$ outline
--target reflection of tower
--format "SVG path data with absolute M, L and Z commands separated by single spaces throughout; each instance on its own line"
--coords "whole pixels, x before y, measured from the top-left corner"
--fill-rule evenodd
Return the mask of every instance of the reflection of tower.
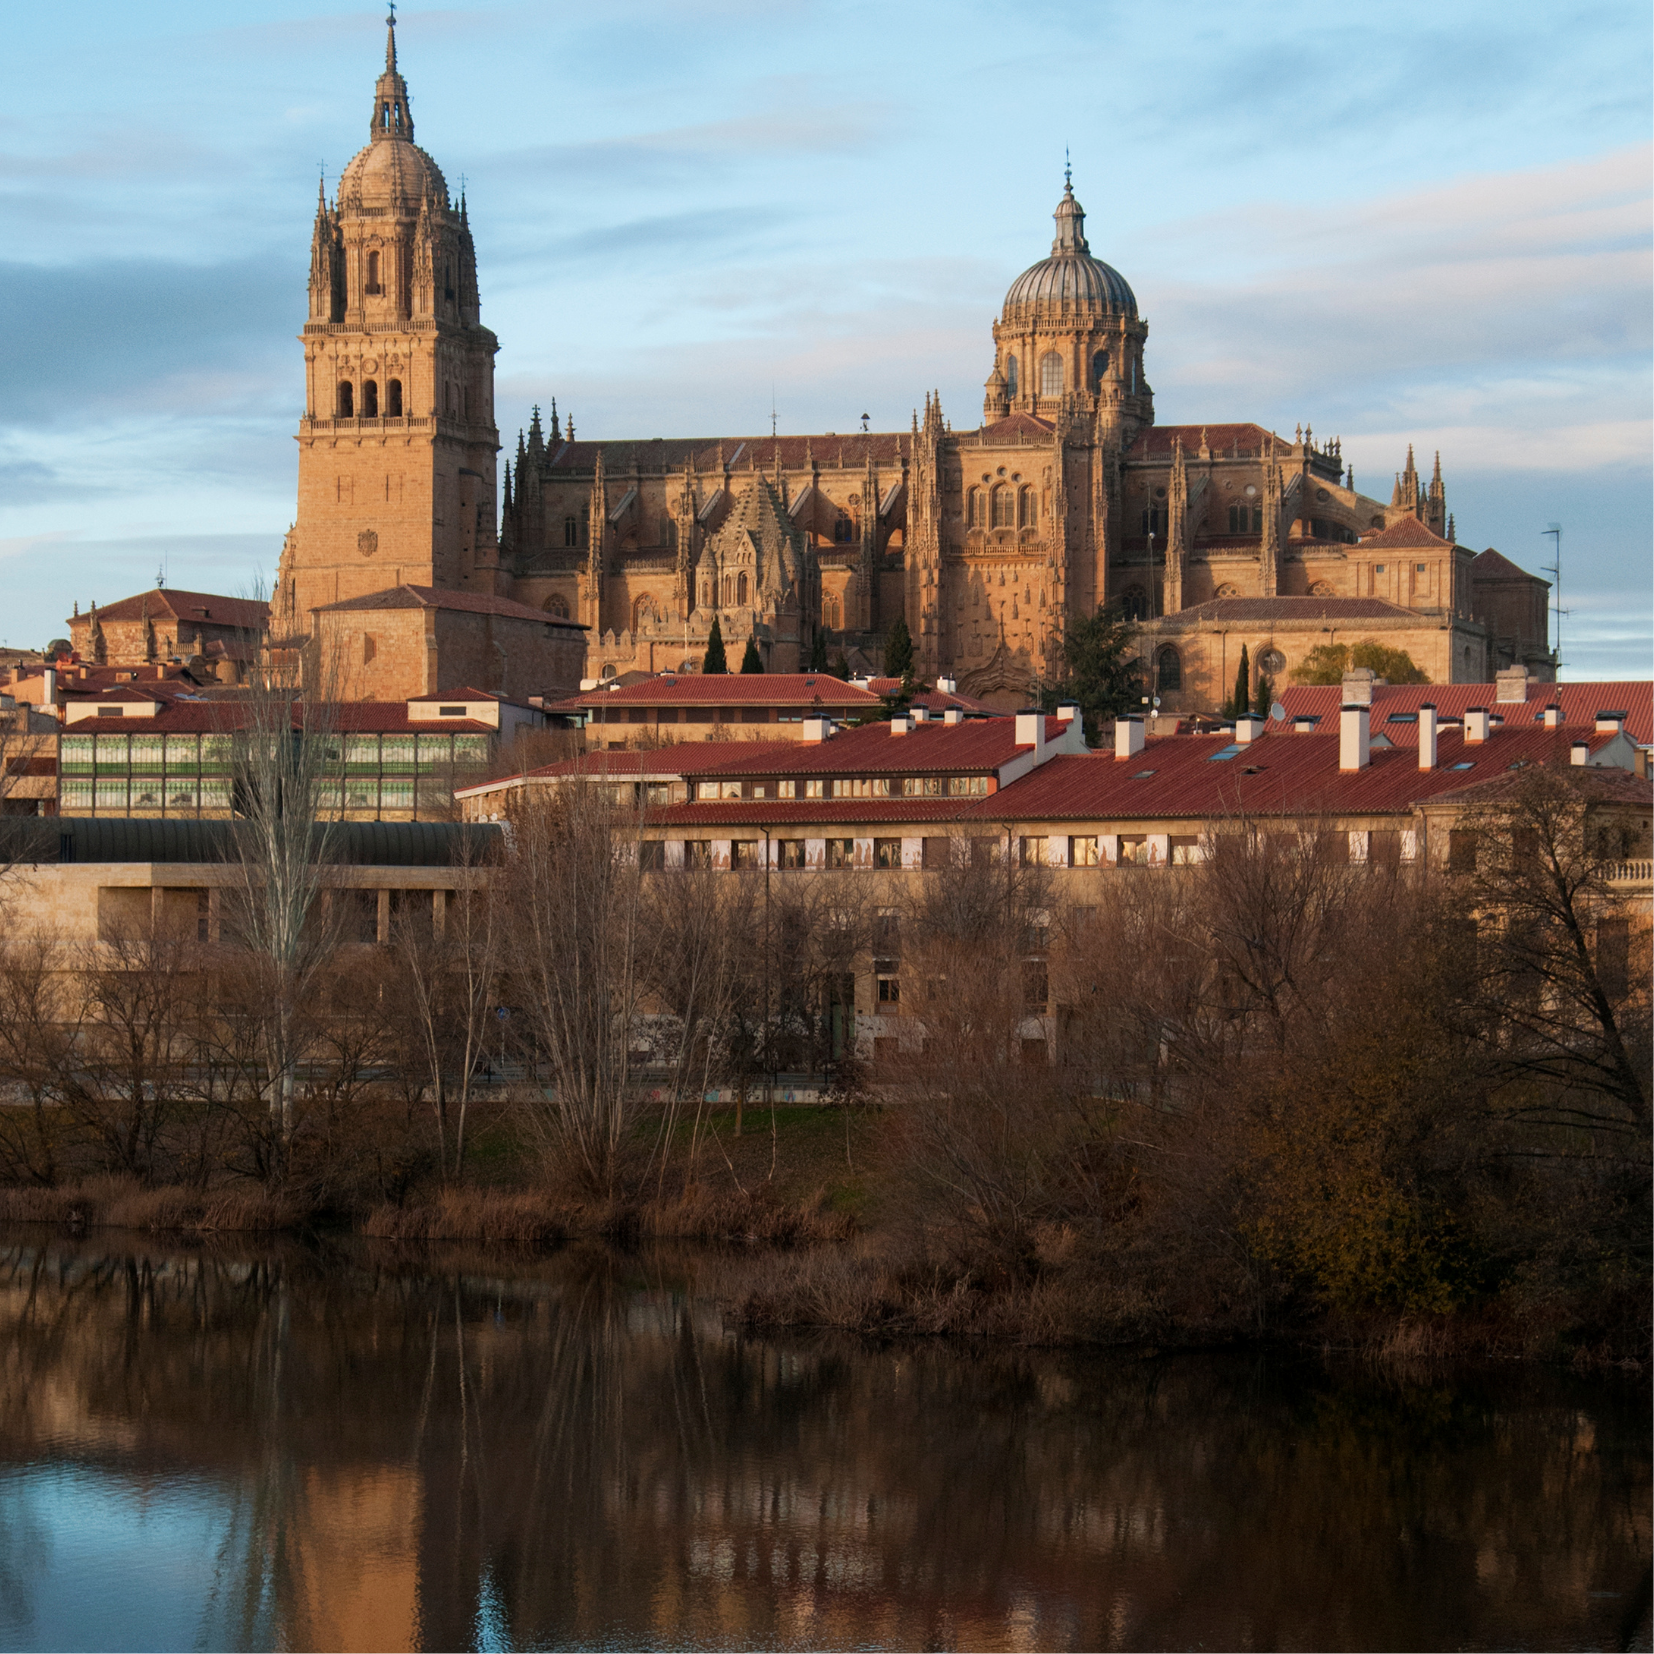
M 313 232 L 308 319 L 305 325 L 306 409 L 300 423 L 298 516 L 281 563 L 276 611 L 304 626 L 311 607 L 409 582 L 494 593 L 497 560 L 494 495 L 493 359 L 498 343 L 480 321 L 474 249 L 464 199 L 455 206 L 436 163 L 416 145 L 407 85 L 398 70 L 393 18 L 387 36 L 385 67 L 375 86 L 369 144 L 346 165 L 331 207 L 322 193 Z

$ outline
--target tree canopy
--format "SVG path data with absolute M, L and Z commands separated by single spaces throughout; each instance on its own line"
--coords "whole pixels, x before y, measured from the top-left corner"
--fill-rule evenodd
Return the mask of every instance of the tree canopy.
M 714 617 L 702 666 L 702 674 L 728 674 L 728 667 L 719 619 Z
M 1353 644 L 1324 644 L 1316 646 L 1292 672 L 1294 682 L 1304 685 L 1338 685 L 1348 669 L 1367 668 L 1391 684 L 1426 684 L 1432 680 L 1413 660 L 1407 651 L 1386 646 L 1368 638 Z
M 898 616 L 890 628 L 886 638 L 884 652 L 884 675 L 907 680 L 911 678 L 913 670 L 913 647 L 910 633 L 904 618 Z
M 826 672 L 828 667 L 827 641 L 825 629 L 818 627 L 813 636 L 808 668 L 812 672 Z
M 1118 607 L 1107 607 L 1071 624 L 1061 644 L 1062 676 L 1043 690 L 1042 701 L 1047 711 L 1068 700 L 1080 705 L 1088 743 L 1097 741 L 1100 722 L 1137 710 L 1143 691 L 1142 663 L 1132 652 L 1138 634 Z
M 741 675 L 764 674 L 765 668 L 754 637 L 748 638 L 740 669 Z

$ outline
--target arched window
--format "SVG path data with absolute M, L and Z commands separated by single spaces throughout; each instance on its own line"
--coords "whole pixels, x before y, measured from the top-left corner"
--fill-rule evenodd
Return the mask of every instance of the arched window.
M 578 520 L 573 514 L 565 517 L 563 525 L 563 542 L 566 547 L 577 547 L 579 539 L 579 531 Z
M 632 629 L 634 634 L 655 617 L 655 605 L 653 599 L 647 594 L 643 594 L 634 600 L 632 611 Z
M 1099 350 L 1092 356 L 1092 387 L 1094 391 L 1100 388 L 1107 373 L 1110 358 L 1107 350 Z
M 1040 364 L 1041 380 L 1041 396 L 1046 397 L 1056 397 L 1061 395 L 1063 390 L 1063 366 L 1061 356 L 1055 351 L 1049 351 L 1042 356 Z
M 1019 503 L 1019 522 L 1022 527 L 1037 527 L 1038 513 L 1037 493 L 1032 487 L 1025 486 L 1020 490 Z
M 341 381 L 338 386 L 338 392 L 337 411 L 340 418 L 354 418 L 354 387 L 350 381 Z
M 542 605 L 544 611 L 556 617 L 566 619 L 570 616 L 569 606 L 567 600 L 559 594 L 552 594 L 545 599 Z
M 712 583 L 710 579 L 704 579 L 701 583 L 701 604 L 706 607 L 712 607 Z
M 402 397 L 402 382 L 393 378 L 388 381 L 386 387 L 386 414 L 390 417 L 403 417 Z
M 378 251 L 370 251 L 367 256 L 367 274 L 365 290 L 368 294 L 377 294 L 382 291 L 380 281 L 380 255 Z
M 1155 660 L 1158 689 L 1168 692 L 1180 691 L 1182 687 L 1182 676 L 1181 661 L 1178 651 L 1168 644 L 1157 652 Z
M 994 488 L 992 496 L 992 523 L 994 528 L 1007 528 L 1015 526 L 1015 494 L 1009 486 L 999 485 Z
M 1012 398 L 1018 394 L 1019 376 L 1019 368 L 1018 357 L 1014 354 L 1010 354 L 1007 359 L 1005 374 L 1008 393 Z
M 736 606 L 743 606 L 747 603 L 748 589 L 747 577 L 744 571 L 736 576 L 736 595 L 735 600 Z
M 452 302 L 455 296 L 453 282 L 452 264 L 444 264 L 444 296 L 447 301 Z
M 969 490 L 967 504 L 969 527 L 980 528 L 985 526 L 985 506 L 983 493 L 981 489 L 973 487 Z
M 370 379 L 364 382 L 362 389 L 362 417 L 372 419 L 379 417 L 378 398 L 378 386 L 376 381 Z
M 733 606 L 733 596 L 734 584 L 732 575 L 726 574 L 722 576 L 721 587 L 721 606 L 727 608 Z
M 1146 603 L 1143 588 L 1135 584 L 1126 588 L 1122 595 L 1122 609 L 1126 619 L 1132 621 L 1141 621 L 1146 615 Z
M 846 513 L 840 512 L 835 521 L 833 536 L 835 543 L 850 543 L 852 539 L 853 527 L 851 520 Z

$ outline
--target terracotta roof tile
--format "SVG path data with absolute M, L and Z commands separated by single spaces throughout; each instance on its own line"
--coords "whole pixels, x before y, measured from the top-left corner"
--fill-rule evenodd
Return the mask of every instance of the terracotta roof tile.
M 907 735 L 892 735 L 888 721 L 882 720 L 840 732 L 825 742 L 779 742 L 766 751 L 736 760 L 732 746 L 723 749 L 732 756 L 724 767 L 709 766 L 706 773 L 736 775 L 850 775 L 972 773 L 993 771 L 1029 748 L 1017 745 L 1014 719 L 1002 718 L 990 720 L 972 720 L 953 725 L 930 721 L 915 725 Z M 1046 719 L 1047 741 L 1061 740 L 1066 726 L 1053 716 Z
M 1416 612 L 1376 597 L 1275 596 L 1212 599 L 1157 619 L 1156 626 L 1182 622 L 1198 625 L 1220 622 L 1241 624 L 1271 622 L 1330 620 L 1402 620 L 1417 626 L 1420 618 Z
M 1364 549 L 1402 548 L 1445 549 L 1453 543 L 1436 534 L 1421 521 L 1410 516 L 1385 529 L 1367 534 L 1361 538 L 1359 544 Z
M 1626 732 L 1641 745 L 1654 744 L 1654 682 L 1633 680 L 1553 684 L 1529 682 L 1526 702 L 1498 702 L 1496 684 L 1375 685 L 1373 692 L 1372 733 L 1382 733 L 1397 744 L 1417 745 L 1416 710 L 1426 702 L 1436 705 L 1439 718 L 1459 718 L 1472 707 L 1482 707 L 1506 720 L 1506 729 L 1541 724 L 1544 709 L 1556 701 L 1563 709 L 1563 731 L 1570 740 L 1592 735 L 1597 711 L 1626 712 Z M 1279 691 L 1279 698 L 1289 718 L 1317 714 L 1324 720 L 1337 717 L 1342 691 L 1336 686 L 1290 686 Z M 1395 723 L 1388 720 L 1396 713 L 1405 715 Z
M 717 474 L 721 463 L 735 473 L 773 471 L 777 447 L 785 470 L 802 470 L 813 460 L 819 469 L 837 468 L 841 452 L 845 469 L 862 469 L 870 457 L 877 466 L 900 462 L 911 440 L 906 432 L 855 432 L 777 437 L 749 437 L 561 442 L 547 445 L 552 470 L 592 471 L 601 450 L 607 476 L 614 482 L 628 475 L 635 464 L 643 473 L 681 472 L 687 460 L 697 472 Z
M 318 607 L 320 612 L 380 611 L 417 608 L 432 608 L 513 618 L 576 630 L 587 630 L 581 624 L 517 602 L 484 594 L 453 591 L 404 583 L 379 592 Z
M 1211 452 L 1225 455 L 1236 449 L 1244 455 L 1261 453 L 1273 433 L 1251 421 L 1228 424 L 1152 426 L 1140 435 L 1126 456 L 1134 460 L 1157 459 L 1170 460 L 1175 440 L 1181 439 L 1186 455 L 1192 456 L 1199 452 L 1203 430 Z M 1284 456 L 1291 445 L 1276 437 L 1277 451 Z
M 825 673 L 797 674 L 682 674 L 658 676 L 615 690 L 593 690 L 557 703 L 558 709 L 676 705 L 783 706 L 793 707 L 854 708 L 858 713 L 878 707 L 880 696 Z
M 1024 412 L 1017 412 L 982 428 L 980 435 L 983 440 L 992 442 L 1012 441 L 1021 436 L 1042 440 L 1049 439 L 1056 428 L 1054 424 Z
M 133 621 L 171 617 L 188 622 L 197 622 L 260 633 L 268 622 L 269 606 L 264 602 L 166 587 L 152 589 L 96 610 L 100 621 Z M 74 617 L 74 621 L 85 622 L 91 617 L 90 612 Z
M 1475 556 L 1471 562 L 1472 579 L 1477 581 L 1495 579 L 1519 579 L 1535 581 L 1549 588 L 1549 584 L 1516 565 L 1491 546 Z

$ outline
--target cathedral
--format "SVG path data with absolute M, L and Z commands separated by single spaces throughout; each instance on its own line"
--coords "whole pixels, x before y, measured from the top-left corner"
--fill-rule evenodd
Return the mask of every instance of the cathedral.
M 1254 668 L 1278 680 L 1318 645 L 1374 640 L 1407 651 L 1435 682 L 1484 681 L 1511 664 L 1550 678 L 1545 583 L 1499 556 L 1458 545 L 1438 458 L 1427 482 L 1409 452 L 1386 501 L 1360 492 L 1337 439 L 1319 442 L 1306 424 L 1288 440 L 1253 422 L 1157 426 L 1145 357 L 1148 329 L 1126 278 L 1091 252 L 1083 207 L 1065 179 L 1050 252 L 1012 282 L 995 323 L 980 423 L 958 430 L 929 393 L 906 431 L 630 440 L 577 438 L 573 419 L 535 411 L 500 472 L 492 371 L 498 340 L 483 324 L 468 209 L 415 139 L 409 92 L 397 64 L 393 17 L 366 145 L 318 204 L 311 256 L 297 517 L 283 548 L 272 617 L 275 634 L 327 645 L 359 695 L 449 692 L 465 685 L 518 696 L 572 689 L 577 679 L 697 669 L 714 620 L 732 648 L 754 639 L 768 671 L 799 671 L 819 646 L 876 671 L 888 627 L 905 618 L 919 676 L 953 675 L 963 690 L 1009 708 L 1057 670 L 1065 627 L 1112 603 L 1139 623 L 1149 684 L 1167 711 L 1212 709 L 1230 692 L 1243 643 Z

